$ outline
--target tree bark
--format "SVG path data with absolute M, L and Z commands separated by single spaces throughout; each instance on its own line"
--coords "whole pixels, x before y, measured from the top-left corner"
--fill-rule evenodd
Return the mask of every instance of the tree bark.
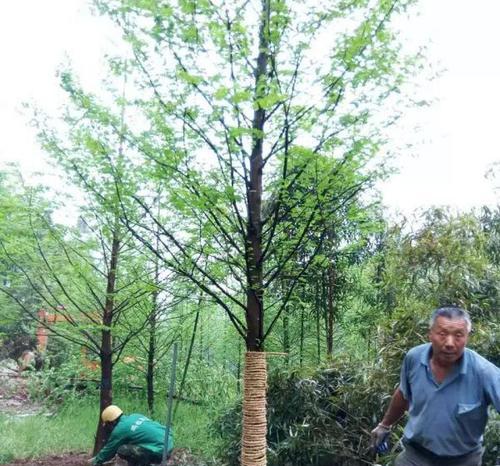
M 147 371 L 146 375 L 147 393 L 147 402 L 149 414 L 152 414 L 154 410 L 154 377 L 156 345 L 156 332 L 158 313 L 158 291 L 154 291 L 152 297 L 152 311 L 149 317 L 149 331 Z M 158 267 L 156 263 L 155 272 L 156 283 L 158 283 Z
M 238 343 L 238 352 L 237 371 L 236 384 L 237 394 L 241 393 L 241 345 L 241 340 L 239 340 Z
M 101 370 L 100 404 L 99 419 L 97 428 L 93 452 L 94 456 L 103 446 L 107 439 L 100 417 L 100 412 L 112 403 L 112 378 L 113 364 L 112 357 L 113 353 L 112 346 L 112 338 L 110 329 L 113 320 L 114 300 L 116 285 L 116 274 L 118 263 L 119 251 L 121 243 L 116 230 L 113 233 L 110 261 L 107 278 L 106 296 L 102 322 L 104 327 L 101 333 L 101 350 L 100 354 Z
M 262 238 L 262 202 L 263 146 L 264 128 L 266 111 L 260 104 L 260 100 L 265 96 L 269 57 L 269 32 L 270 0 L 262 0 L 262 9 L 260 21 L 258 53 L 255 80 L 254 102 L 256 106 L 252 126 L 252 148 L 250 158 L 250 171 L 247 183 L 247 225 L 245 247 L 247 287 L 246 320 L 247 327 L 246 346 L 248 351 L 258 352 L 263 350 L 264 325 L 264 306 Z M 258 380 L 253 376 L 249 361 L 258 359 L 247 354 L 245 360 L 243 405 L 244 409 L 241 462 L 242 466 L 263 466 L 267 465 L 266 452 L 266 414 L 265 381 Z M 260 370 L 266 372 L 266 367 L 264 358 Z M 263 380 L 268 376 L 264 374 Z
M 245 357 L 244 380 L 243 415 L 242 439 L 241 466 L 265 466 L 267 463 L 266 453 L 267 447 L 266 436 L 267 432 L 266 407 L 266 394 L 267 378 L 266 355 L 262 352 L 246 352 Z
M 301 368 L 303 366 L 304 350 L 304 309 L 301 305 L 300 326 L 300 349 L 299 364 Z
M 321 311 L 323 303 L 323 298 L 324 292 L 323 294 L 324 287 L 322 283 L 317 285 L 316 300 L 316 314 L 315 312 L 316 320 L 316 341 L 317 363 L 319 364 L 321 360 L 321 330 L 320 321 Z
M 287 354 L 290 354 L 290 335 L 289 322 L 288 307 L 286 306 L 283 311 L 283 352 Z M 286 362 L 288 366 L 289 358 L 286 358 Z
M 201 293 L 199 299 L 194 323 L 193 330 L 187 355 L 183 373 L 178 392 L 179 400 L 182 395 L 184 388 L 191 359 L 196 336 L 200 313 L 201 307 Z M 179 403 L 176 403 L 174 411 L 174 417 L 176 413 Z
M 263 342 L 263 273 L 262 248 L 262 183 L 263 161 L 263 139 L 266 110 L 259 104 L 259 100 L 264 96 L 264 83 L 268 72 L 269 52 L 268 29 L 270 9 L 269 0 L 262 0 L 261 24 L 259 35 L 259 50 L 257 58 L 257 65 L 255 75 L 255 92 L 254 99 L 257 106 L 254 115 L 252 127 L 253 131 L 252 148 L 250 159 L 250 171 L 247 192 L 247 229 L 246 238 L 247 290 L 247 301 L 246 318 L 247 328 L 246 343 L 248 351 L 261 351 Z
M 283 352 L 289 355 L 291 350 L 290 343 L 290 330 L 289 308 L 287 303 L 283 310 L 283 317 L 282 321 L 283 325 Z M 283 297 L 286 294 L 285 285 L 283 281 L 281 284 Z M 290 357 L 285 358 L 286 365 L 288 366 Z
M 327 270 L 326 283 L 327 287 L 326 326 L 326 349 L 327 357 L 331 357 L 333 353 L 333 339 L 334 317 L 334 295 L 335 277 L 335 273 L 334 266 L 330 263 Z
M 152 310 L 148 321 L 149 328 L 148 355 L 146 379 L 147 389 L 147 401 L 148 409 L 150 416 L 154 411 L 154 404 L 155 400 L 154 387 L 154 381 L 155 359 L 157 349 L 156 332 L 158 323 L 159 311 L 159 305 L 158 303 L 159 291 L 156 287 L 152 295 Z M 159 265 L 159 258 L 155 255 L 154 262 L 154 285 L 158 286 L 160 280 Z M 157 250 L 159 247 L 159 225 L 156 230 L 156 235 L 155 239 Z M 158 216 L 160 209 L 160 193 L 158 190 L 157 195 L 157 210 Z

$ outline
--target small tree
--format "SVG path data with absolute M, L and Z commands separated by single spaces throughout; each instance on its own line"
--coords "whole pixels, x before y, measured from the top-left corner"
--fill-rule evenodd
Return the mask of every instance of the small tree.
M 101 371 L 100 412 L 112 403 L 112 380 L 113 366 L 130 340 L 142 331 L 151 314 L 140 312 L 141 319 L 127 319 L 127 313 L 134 308 L 151 308 L 143 301 L 149 301 L 149 296 L 160 283 L 155 283 L 150 258 L 138 250 L 138 246 L 124 224 L 124 210 L 126 205 L 117 192 L 133 192 L 136 185 L 133 173 L 127 171 L 124 149 L 125 109 L 122 97 L 116 91 L 114 95 L 118 104 L 118 115 L 114 118 L 102 108 L 94 97 L 84 93 L 68 72 L 61 72 L 61 85 L 68 94 L 70 101 L 62 118 L 64 125 L 60 126 L 35 112 L 34 122 L 38 129 L 38 136 L 45 150 L 53 157 L 79 189 L 88 204 L 81 212 L 80 223 L 82 236 L 93 242 L 86 256 L 67 247 L 67 257 L 70 267 L 76 266 L 75 272 L 85 280 L 79 296 L 88 301 L 83 305 L 77 302 L 70 291 L 62 287 L 57 270 L 45 261 L 53 278 L 61 288 L 66 302 L 72 303 L 99 332 L 99 338 L 94 337 L 84 344 L 99 355 Z M 105 440 L 105 434 L 99 416 L 94 453 L 99 451 Z M 83 259 L 85 267 L 93 273 L 91 280 L 78 270 Z M 65 239 L 59 234 L 60 244 L 65 247 Z M 43 248 L 39 247 L 39 253 L 43 256 Z

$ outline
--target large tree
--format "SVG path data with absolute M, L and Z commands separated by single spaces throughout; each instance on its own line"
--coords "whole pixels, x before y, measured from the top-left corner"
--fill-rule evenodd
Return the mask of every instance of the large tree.
M 108 158 L 109 146 L 98 150 L 109 163 L 105 174 L 114 176 L 116 192 L 124 206 L 126 227 L 167 266 L 193 282 L 223 308 L 247 346 L 246 383 L 257 382 L 257 387 L 245 387 L 245 406 L 250 410 L 244 419 L 243 464 L 265 464 L 265 417 L 261 405 L 253 411 L 249 402 L 255 396 L 265 404 L 265 380 L 252 376 L 254 360 L 257 373 L 265 373 L 264 342 L 291 295 L 293 288 L 312 262 L 327 234 L 324 218 L 339 213 L 345 205 L 368 189 L 381 165 L 372 160 L 379 155 L 385 127 L 397 116 L 389 107 L 390 97 L 398 93 L 413 62 L 403 57 L 389 25 L 393 16 L 405 10 L 411 0 L 305 1 L 259 0 L 180 0 L 176 2 L 133 0 L 96 1 L 97 6 L 120 26 L 131 53 L 126 64 L 128 82 L 135 89 L 117 106 L 133 116 L 127 120 L 99 105 L 66 75 L 64 85 L 84 111 L 74 123 L 75 128 L 90 125 L 119 136 L 120 158 Z M 265 303 L 266 292 L 282 275 L 309 236 L 318 239 L 292 273 L 289 290 L 279 303 Z M 126 168 L 145 173 L 142 189 L 130 189 L 124 182 Z M 166 193 L 159 209 L 155 194 L 159 183 Z M 127 207 L 132 198 L 141 209 L 139 213 Z M 295 186 L 306 186 L 307 182 L 314 183 L 314 189 L 296 190 Z M 257 439 L 245 440 L 255 429 Z M 122 61 L 112 61 L 122 71 Z

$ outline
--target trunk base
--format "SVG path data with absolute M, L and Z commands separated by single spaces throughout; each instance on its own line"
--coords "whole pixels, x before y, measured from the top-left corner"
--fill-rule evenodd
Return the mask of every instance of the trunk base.
M 266 436 L 267 432 L 266 406 L 267 371 L 266 358 L 266 354 L 262 352 L 246 352 L 245 357 L 244 380 L 243 415 L 242 449 L 241 458 L 241 466 L 265 466 L 267 462 L 266 454 L 267 446 Z

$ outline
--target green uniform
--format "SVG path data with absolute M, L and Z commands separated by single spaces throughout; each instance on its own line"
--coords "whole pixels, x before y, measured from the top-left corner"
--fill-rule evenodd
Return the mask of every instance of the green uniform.
M 129 415 L 122 415 L 113 430 L 108 441 L 95 458 L 92 464 L 97 465 L 107 461 L 115 456 L 119 448 L 125 445 L 137 446 L 149 451 L 154 455 L 161 459 L 163 449 L 165 434 L 165 427 L 157 422 L 153 421 L 141 414 L 131 414 Z M 170 429 L 168 444 L 168 452 L 173 448 L 173 439 L 172 432 Z

